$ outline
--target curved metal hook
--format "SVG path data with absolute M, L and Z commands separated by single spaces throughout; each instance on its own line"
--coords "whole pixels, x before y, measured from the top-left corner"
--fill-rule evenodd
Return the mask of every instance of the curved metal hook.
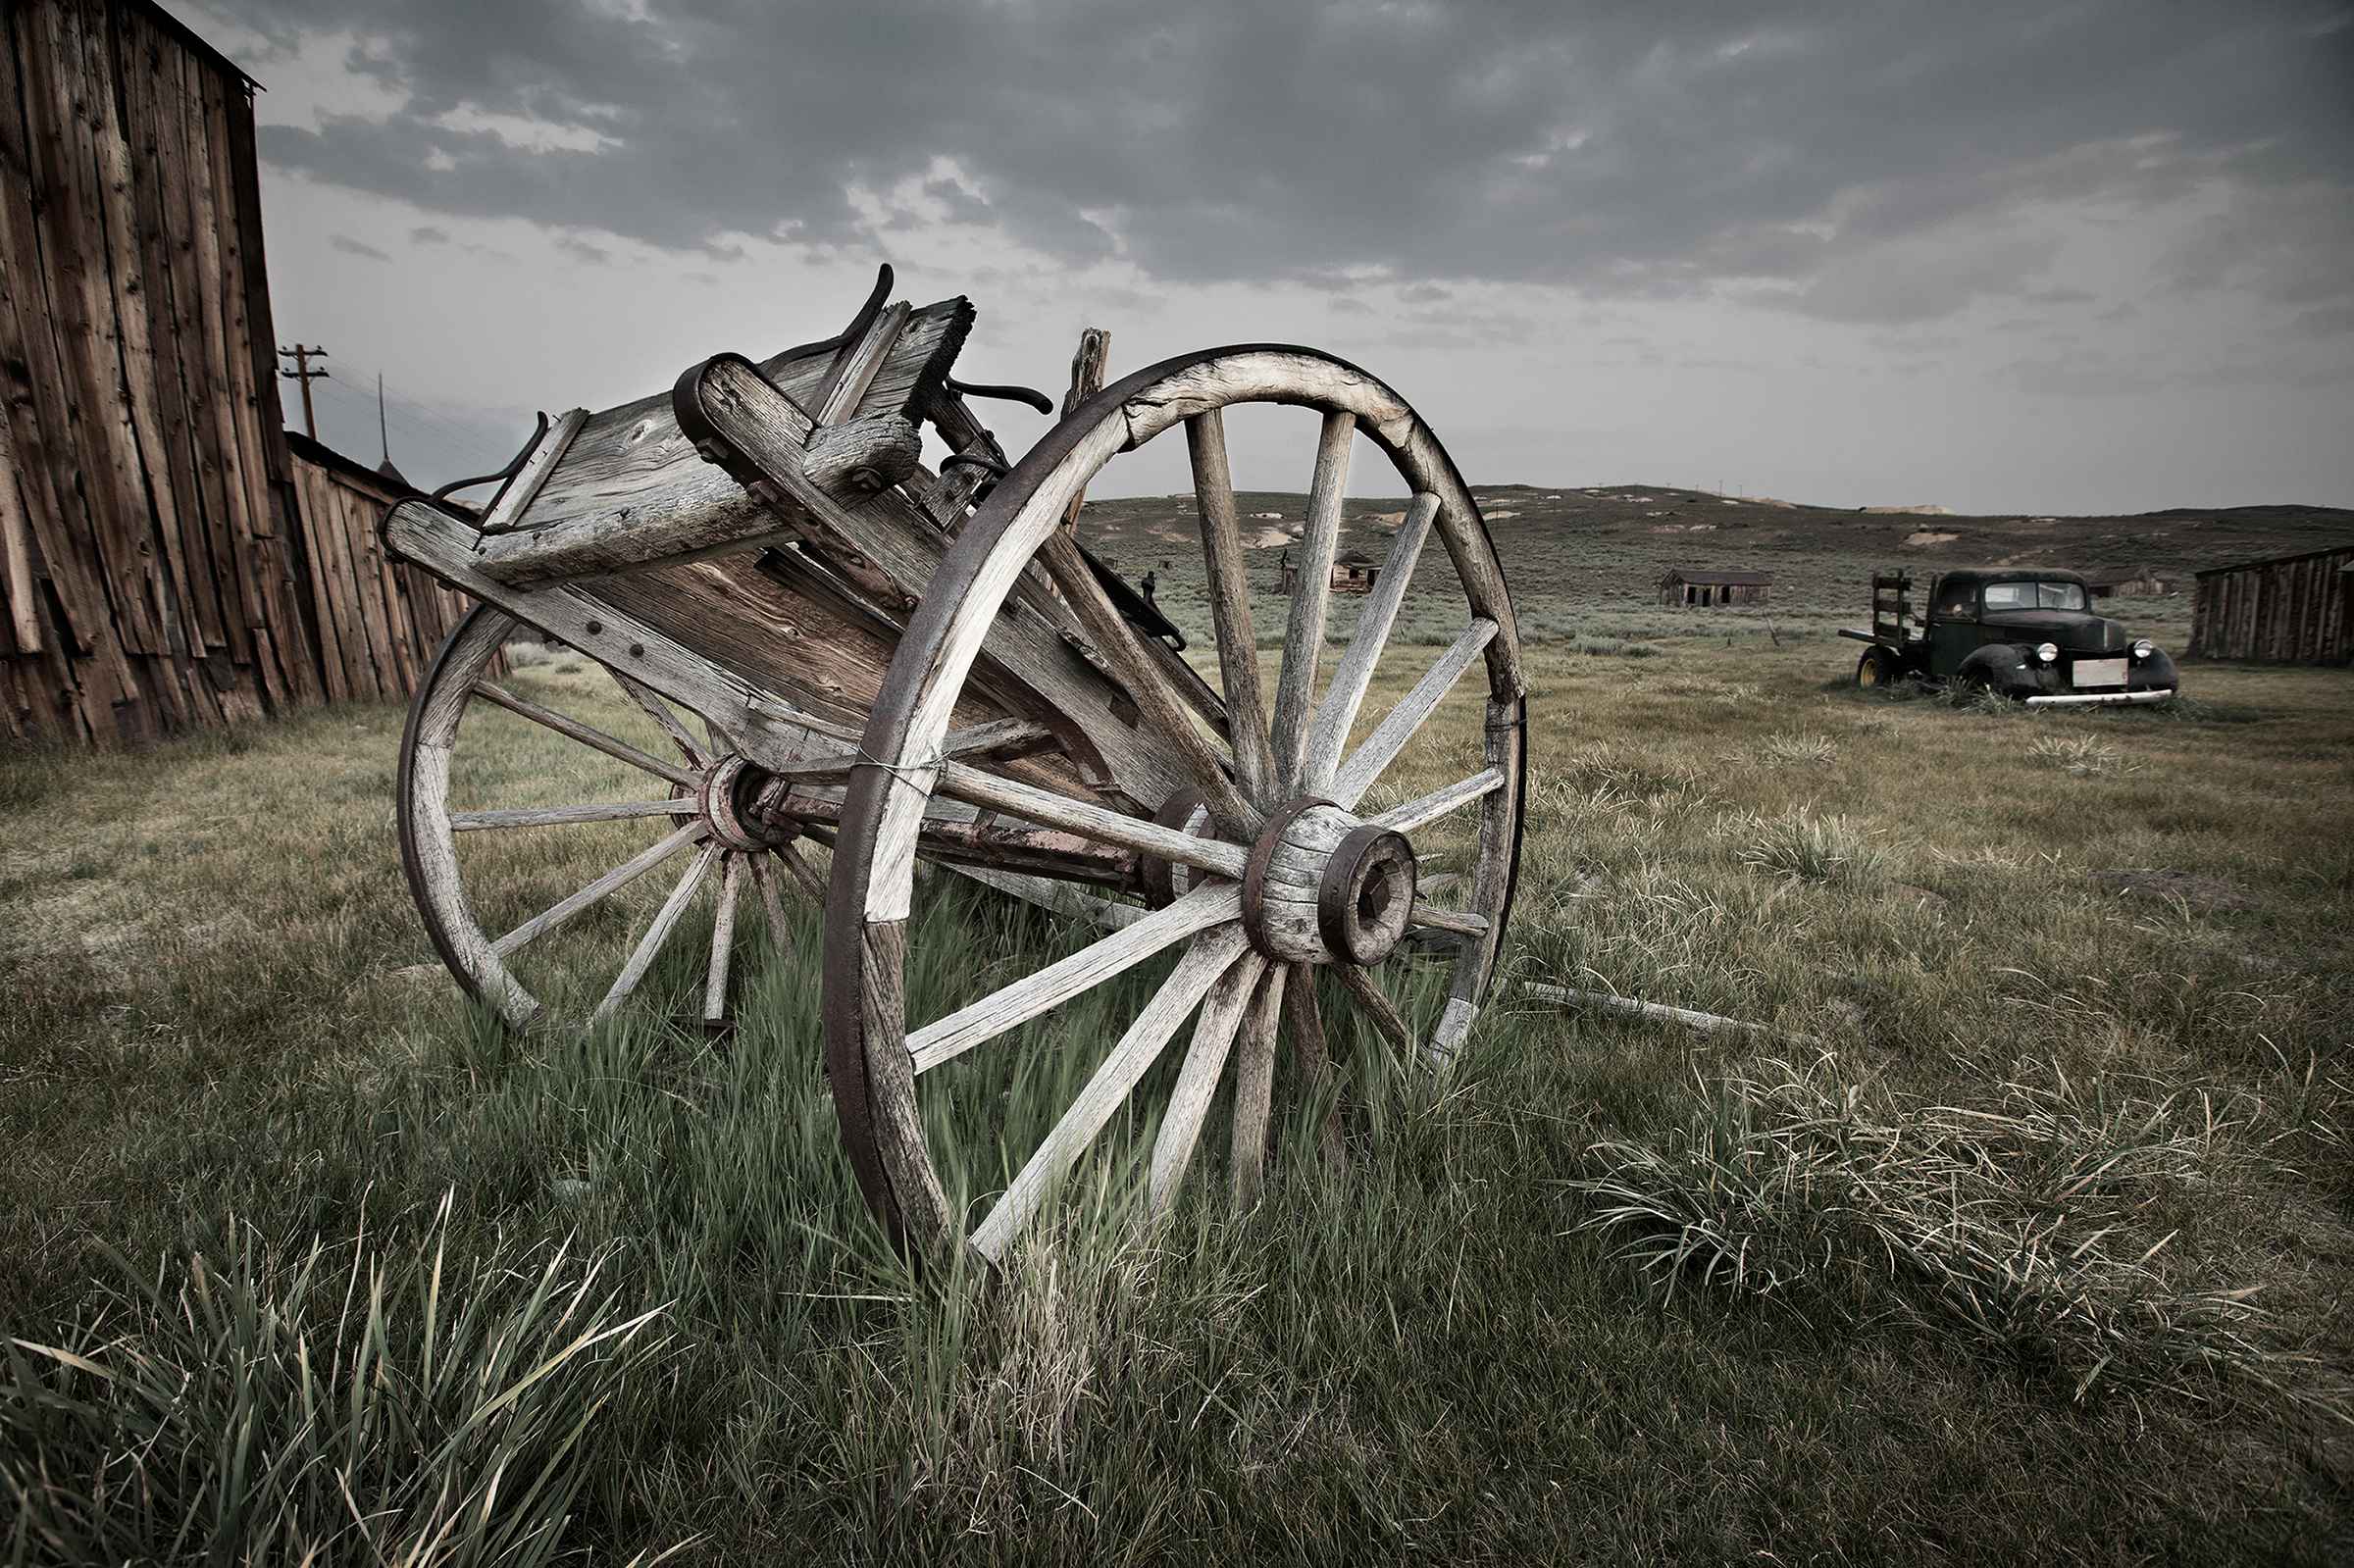
M 962 396 L 1016 401 L 1032 407 L 1039 413 L 1051 417 L 1056 411 L 1056 405 L 1043 392 L 1021 385 L 969 383 L 948 377 L 945 381 L 945 387 L 950 393 Z
M 537 414 L 537 423 L 535 432 L 522 446 L 506 467 L 498 472 L 451 481 L 431 492 L 427 499 L 437 506 L 455 491 L 495 481 L 504 483 L 511 481 L 550 428 L 550 421 L 544 410 Z M 496 495 L 489 505 L 495 505 Z

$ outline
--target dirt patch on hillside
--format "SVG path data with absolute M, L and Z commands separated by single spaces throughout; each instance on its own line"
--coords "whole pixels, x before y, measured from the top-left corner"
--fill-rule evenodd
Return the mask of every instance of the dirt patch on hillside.
M 1957 532 L 1921 530 L 1909 534 L 1904 541 L 1905 545 L 1920 547 L 1931 546 L 1954 541 L 1960 537 Z

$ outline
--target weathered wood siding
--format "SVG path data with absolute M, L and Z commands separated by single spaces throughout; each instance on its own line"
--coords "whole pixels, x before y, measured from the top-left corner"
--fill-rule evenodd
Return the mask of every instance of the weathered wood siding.
M 323 450 L 295 437 L 292 471 L 311 622 L 315 626 L 326 693 L 330 701 L 401 699 L 411 695 L 448 633 L 474 602 L 416 567 L 386 559 L 378 526 L 389 506 L 418 492 L 339 461 L 326 461 Z
M 2188 655 L 2192 657 L 2288 663 L 2346 664 L 2354 660 L 2354 543 L 2336 548 L 2212 570 L 2198 574 Z
M 0 628 L 0 701 L 10 737 L 129 738 L 294 709 L 324 696 L 293 521 L 263 253 L 250 84 L 233 67 L 137 0 L 10 0 L 0 13 L 0 527 L 8 614 Z

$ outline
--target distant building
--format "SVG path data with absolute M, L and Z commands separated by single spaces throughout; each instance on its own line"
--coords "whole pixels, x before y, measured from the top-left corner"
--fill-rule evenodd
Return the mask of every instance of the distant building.
M 1381 565 L 1363 552 L 1352 551 L 1341 555 L 1333 562 L 1328 584 L 1332 592 L 1360 594 L 1369 592 L 1378 581 Z M 1296 590 L 1300 574 L 1298 566 L 1291 562 L 1287 548 L 1279 559 L 1279 591 L 1288 595 Z
M 2332 548 L 2236 564 L 2197 573 L 2188 656 L 2201 658 L 2339 665 L 2354 663 L 2354 542 Z
M 2154 597 L 2171 595 L 2180 592 L 2187 575 L 2174 569 L 2153 567 L 2144 565 L 2087 571 L 2080 574 L 2093 597 Z
M 1769 571 L 1759 572 L 1708 571 L 1673 569 L 1660 581 L 1661 604 L 1669 607 L 1699 607 L 1763 605 L 1768 602 L 1774 575 Z

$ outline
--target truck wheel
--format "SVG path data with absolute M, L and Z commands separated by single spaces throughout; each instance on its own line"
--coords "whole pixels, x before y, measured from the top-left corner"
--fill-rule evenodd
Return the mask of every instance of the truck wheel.
M 1875 646 L 1868 649 L 1862 656 L 1857 667 L 1856 683 L 1859 687 L 1873 688 L 1889 685 L 1895 681 L 1897 674 L 1895 662 L 1884 649 Z

